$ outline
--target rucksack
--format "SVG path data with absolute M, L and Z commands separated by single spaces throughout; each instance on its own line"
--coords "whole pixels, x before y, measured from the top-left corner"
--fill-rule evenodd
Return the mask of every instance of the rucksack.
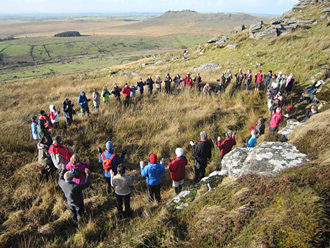
M 116 155 L 115 153 L 113 154 L 112 155 L 109 159 L 105 158 L 105 156 L 103 152 L 102 154 L 103 161 L 102 163 L 103 167 L 106 172 L 110 172 L 108 171 L 112 170 L 112 161 L 115 155 Z
M 79 178 L 79 173 L 77 168 L 71 167 L 71 170 L 70 171 L 74 178 Z

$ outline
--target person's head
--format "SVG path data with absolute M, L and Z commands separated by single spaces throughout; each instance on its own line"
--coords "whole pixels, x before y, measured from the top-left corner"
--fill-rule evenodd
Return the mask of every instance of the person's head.
M 280 101 L 278 98 L 275 98 L 274 100 L 274 104 L 278 105 Z
M 272 74 L 272 70 L 269 70 L 268 73 L 269 75 Z
M 257 130 L 255 129 L 254 128 L 251 132 L 252 137 L 253 136 L 256 136 L 257 134 Z
M 263 124 L 265 121 L 265 119 L 264 118 L 260 118 L 258 121 L 259 124 Z
M 293 77 L 294 75 L 294 73 L 290 73 L 290 76 Z
M 37 116 L 32 116 L 31 120 L 34 122 L 38 121 L 37 120 Z
M 124 165 L 122 164 L 123 163 L 119 164 L 117 168 L 118 174 L 123 175 L 124 175 L 126 170 Z
M 223 74 L 222 72 L 221 77 L 224 77 L 224 73 Z
M 207 88 L 211 87 L 210 86 L 210 84 L 208 83 L 206 83 Z
M 242 73 L 242 69 L 239 69 L 239 73 Z
M 262 73 L 262 70 L 261 69 L 257 72 Z
M 142 78 L 139 78 L 139 81 L 142 82 Z
M 159 75 L 157 75 L 156 78 L 159 78 Z
M 273 76 L 272 74 L 272 78 L 275 79 L 276 77 L 275 73 Z
M 279 76 L 282 75 L 282 71 L 280 71 L 279 74 Z
M 70 159 L 70 162 L 75 165 L 76 164 L 79 162 L 79 155 L 75 153 L 75 154 L 72 155 Z
M 61 144 L 62 142 L 62 137 L 59 135 L 57 135 L 54 139 L 54 143 L 57 144 Z
M 132 83 L 131 86 L 134 87 L 134 83 Z
M 167 77 L 170 77 L 170 75 L 171 74 L 167 73 Z
M 176 148 L 175 152 L 177 157 L 179 157 L 183 156 L 184 152 L 182 148 Z
M 124 86 L 126 88 L 128 88 L 128 84 L 126 82 Z
M 117 87 L 117 83 L 114 83 L 113 86 L 116 87 Z
M 200 134 L 200 136 L 202 140 L 206 140 L 207 138 L 207 132 L 206 131 L 202 131 Z
M 227 69 L 227 72 L 230 73 L 231 71 L 231 69 Z
M 45 144 L 49 141 L 47 139 L 46 136 L 43 136 L 40 140 L 40 143 Z
M 187 72 L 187 76 L 190 76 L 190 74 L 191 73 Z
M 39 112 L 41 116 L 46 116 L 46 112 L 43 110 L 42 110 Z
M 156 164 L 157 162 L 157 155 L 155 154 L 151 154 L 150 157 L 150 163 L 152 164 Z
M 83 91 L 81 91 L 80 94 L 83 98 L 85 96 L 85 92 Z
M 98 92 L 97 88 L 94 88 L 94 92 L 97 93 Z
M 55 110 L 55 105 L 49 105 L 49 109 L 50 111 Z
M 277 107 L 276 110 L 277 113 L 281 113 L 282 109 L 281 107 Z
M 64 175 L 64 179 L 67 183 L 68 182 L 72 181 L 74 177 L 73 178 L 73 174 L 69 171 L 67 171 Z
M 200 73 L 197 73 L 197 76 L 200 76 Z
M 107 86 L 104 86 L 103 89 L 105 92 L 107 90 Z
M 109 142 L 106 142 L 106 149 L 110 151 L 111 150 L 113 149 L 113 143 L 111 141 L 107 141 Z
M 228 130 L 226 133 L 226 137 L 228 138 L 232 137 L 232 132 L 233 134 L 232 130 Z
M 66 98 L 65 101 L 68 102 L 69 102 L 69 98 Z
M 251 70 L 248 70 L 248 73 L 251 74 Z
M 149 74 L 148 79 L 151 79 L 151 76 Z
M 312 105 L 311 110 L 313 112 L 317 112 L 318 110 L 318 106 L 316 105 Z
M 178 78 L 179 77 L 179 73 L 177 73 Z

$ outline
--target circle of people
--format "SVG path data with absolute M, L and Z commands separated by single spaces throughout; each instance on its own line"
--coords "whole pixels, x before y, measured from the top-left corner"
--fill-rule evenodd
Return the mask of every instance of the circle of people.
M 37 141 L 38 155 L 38 163 L 44 167 L 42 173 L 46 180 L 56 169 L 60 170 L 58 183 L 64 193 L 71 211 L 71 217 L 78 225 L 84 213 L 84 206 L 82 190 L 91 187 L 91 183 L 89 167 L 91 163 L 88 159 L 84 162 L 80 160 L 78 154 L 74 153 L 75 145 L 70 149 L 62 144 L 62 136 L 56 136 L 53 141 L 50 134 L 52 129 L 59 126 L 59 116 L 61 111 L 53 105 L 49 105 L 49 113 L 41 109 L 39 117 L 33 115 L 31 127 L 33 139 Z M 131 176 L 126 175 L 126 169 L 124 163 L 127 150 L 125 148 L 120 155 L 114 152 L 113 143 L 109 140 L 105 145 L 104 152 L 99 146 L 97 149 L 99 153 L 98 159 L 103 168 L 103 173 L 106 186 L 106 194 L 111 195 L 111 188 L 114 188 L 114 195 L 116 196 L 118 213 L 120 217 L 131 217 L 130 198 L 131 192 L 130 188 L 133 184 L 136 170 L 131 171 Z M 264 90 L 267 95 L 267 105 L 271 115 L 269 132 L 275 132 L 283 117 L 282 112 L 283 99 L 292 89 L 294 81 L 293 72 L 287 77 L 280 72 L 277 76 L 272 74 L 271 70 L 264 76 L 260 69 L 255 76 L 255 90 L 259 92 L 264 79 Z M 93 100 L 94 110 L 99 109 L 101 96 L 104 103 L 109 104 L 110 95 L 114 95 L 115 99 L 120 102 L 121 92 L 125 98 L 124 103 L 128 103 L 131 97 L 136 96 L 136 90 L 142 95 L 146 84 L 148 93 L 152 95 L 154 83 L 157 92 L 161 92 L 161 86 L 163 82 L 157 74 L 155 82 L 149 76 L 144 83 L 141 77 L 136 86 L 132 84 L 130 88 L 126 82 L 122 89 L 114 82 L 111 93 L 105 85 L 100 95 L 96 88 L 93 93 Z M 161 201 L 160 189 L 161 183 L 161 176 L 165 175 L 164 158 L 159 161 L 156 154 L 151 154 L 148 163 L 140 162 L 141 176 L 146 177 L 148 197 L 148 201 Z M 199 182 L 205 175 L 208 160 L 211 156 L 214 145 L 211 140 L 207 138 L 207 133 L 203 130 L 200 134 L 200 140 L 197 145 L 191 140 L 190 144 L 193 152 L 194 164 L 194 183 Z M 169 158 L 168 164 L 174 189 L 173 196 L 181 192 L 185 177 L 185 168 L 188 163 L 187 159 L 184 155 L 183 149 L 178 147 L 175 151 L 176 156 L 172 162 Z M 217 94 L 224 92 L 234 76 L 236 80 L 235 90 L 240 90 L 243 83 L 246 90 L 250 89 L 252 81 L 252 74 L 250 69 L 244 75 L 241 68 L 238 73 L 232 74 L 230 68 L 217 79 L 218 85 Z M 178 73 L 173 80 L 168 73 L 164 80 L 166 93 L 171 93 L 171 84 L 173 81 L 177 89 L 183 82 L 183 87 L 194 88 L 200 92 L 202 80 L 199 73 L 193 80 L 188 73 L 182 80 Z M 224 156 L 231 151 L 236 144 L 234 131 L 228 130 L 226 134 L 226 139 L 222 141 L 218 136 L 217 145 L 221 152 L 219 169 L 221 169 L 221 162 Z M 246 143 L 247 147 L 254 147 L 257 143 L 257 137 L 265 133 L 265 118 L 259 118 L 258 123 L 250 126 L 252 136 Z M 72 102 L 67 97 L 62 105 L 63 114 L 66 120 L 66 128 L 72 123 L 75 112 Z M 83 91 L 79 95 L 77 100 L 82 115 L 89 114 L 88 99 Z M 212 89 L 208 82 L 202 89 L 205 96 L 211 95 Z M 125 206 L 125 211 L 123 211 L 123 202 Z

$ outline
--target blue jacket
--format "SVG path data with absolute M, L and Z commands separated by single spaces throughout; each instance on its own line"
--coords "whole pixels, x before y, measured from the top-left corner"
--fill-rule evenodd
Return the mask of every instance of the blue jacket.
M 160 184 L 161 182 L 161 175 L 165 175 L 165 169 L 163 165 L 159 163 L 155 164 L 150 164 L 150 162 L 149 161 L 148 165 L 141 169 L 141 176 L 147 178 L 147 184 L 151 186 L 155 186 Z
M 117 154 L 116 154 L 112 161 L 112 165 L 114 173 L 117 174 L 117 166 L 122 163 L 123 163 L 125 158 L 123 157 L 121 157 Z M 113 148 L 111 151 L 105 150 L 104 154 L 106 159 L 110 159 L 114 152 Z M 111 174 L 103 169 L 104 176 L 108 178 L 111 178 Z M 99 154 L 99 163 L 102 164 L 103 162 L 102 154 Z
M 36 122 L 32 122 L 31 127 L 32 132 L 32 136 L 34 140 L 38 140 L 39 139 L 38 132 L 38 123 Z
M 257 136 L 254 136 L 254 135 L 248 140 L 250 141 L 246 141 L 247 146 L 248 148 L 252 148 L 256 146 L 257 144 Z
M 78 103 L 83 109 L 87 109 L 88 107 L 88 103 L 86 95 L 84 96 L 83 97 L 81 93 L 78 97 Z

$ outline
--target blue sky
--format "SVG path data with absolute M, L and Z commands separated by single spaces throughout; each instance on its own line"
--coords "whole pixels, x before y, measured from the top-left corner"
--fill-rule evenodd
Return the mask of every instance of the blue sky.
M 109 13 L 122 12 L 120 13 L 135 12 L 165 12 L 169 10 L 179 10 L 188 9 L 203 13 L 217 13 L 222 12 L 237 13 L 235 12 L 252 13 L 269 14 L 280 15 L 292 8 L 293 5 L 299 1 L 297 0 L 0 0 L 0 14 L 27 13 Z

